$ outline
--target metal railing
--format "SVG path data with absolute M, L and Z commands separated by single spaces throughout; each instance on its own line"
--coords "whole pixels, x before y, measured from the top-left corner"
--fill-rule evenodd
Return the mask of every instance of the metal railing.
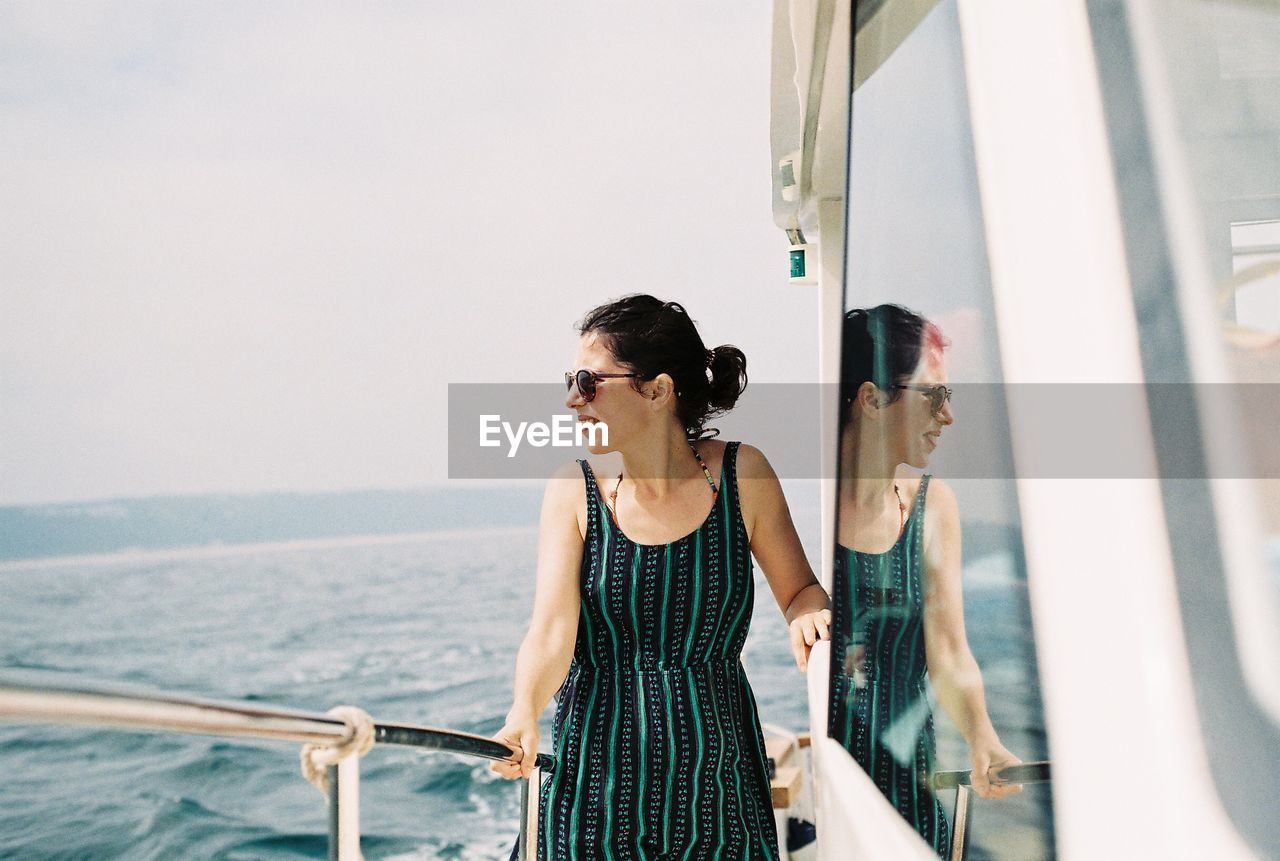
M 122 686 L 70 682 L 55 676 L 7 673 L 0 676 L 0 720 L 88 724 L 131 729 L 244 737 L 285 742 L 337 745 L 348 741 L 353 731 L 342 719 L 321 713 L 144 691 Z M 396 745 L 492 760 L 510 760 L 514 752 L 504 744 L 487 737 L 441 728 L 374 721 L 374 745 Z M 351 754 L 329 769 L 329 856 L 332 861 L 359 860 L 358 755 Z M 532 859 L 536 854 L 537 792 L 530 792 L 530 785 L 539 786 L 541 771 L 552 764 L 551 758 L 540 753 L 531 779 L 521 783 L 520 859 Z
M 932 780 L 934 789 L 939 790 L 955 788 L 957 793 L 953 819 L 950 861 L 964 861 L 968 855 L 970 828 L 972 821 L 971 806 L 973 791 L 970 787 L 970 771 L 946 771 L 934 773 Z M 995 772 L 1001 781 L 1012 784 L 1030 784 L 1045 783 L 1051 781 L 1051 764 L 1047 761 L 1037 761 L 1008 766 Z

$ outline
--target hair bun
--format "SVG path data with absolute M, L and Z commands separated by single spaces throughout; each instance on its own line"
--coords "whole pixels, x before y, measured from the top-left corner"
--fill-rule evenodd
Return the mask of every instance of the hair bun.
M 732 408 L 746 388 L 747 382 L 746 357 L 740 349 L 732 345 L 721 345 L 709 351 L 710 393 L 709 401 L 718 414 Z

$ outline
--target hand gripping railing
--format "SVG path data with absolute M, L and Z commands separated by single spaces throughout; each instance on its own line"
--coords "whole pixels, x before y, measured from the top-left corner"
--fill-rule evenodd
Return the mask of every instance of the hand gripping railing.
M 946 771 L 934 773 L 932 781 L 935 790 L 955 788 L 957 792 L 953 821 L 951 850 L 949 856 L 950 861 L 964 861 L 968 856 L 970 828 L 972 823 L 971 804 L 972 796 L 970 771 Z M 1047 760 L 1010 765 L 993 771 L 992 775 L 1002 782 L 1010 784 L 1024 784 L 1045 783 L 1051 781 L 1051 764 Z
M 218 735 L 322 745 L 339 745 L 349 741 L 354 730 L 340 717 L 312 712 L 141 691 L 121 686 L 72 682 L 42 674 L 0 674 L 0 718 L 8 720 L 92 724 L 134 729 Z M 358 755 L 354 753 L 329 768 L 329 856 L 332 861 L 356 861 L 359 857 Z M 481 736 L 440 728 L 374 721 L 374 744 L 406 746 L 492 760 L 510 760 L 514 752 L 503 743 Z M 536 857 L 537 792 L 530 792 L 530 782 L 537 786 L 542 770 L 552 765 L 552 758 L 539 754 L 531 780 L 521 782 L 520 859 Z

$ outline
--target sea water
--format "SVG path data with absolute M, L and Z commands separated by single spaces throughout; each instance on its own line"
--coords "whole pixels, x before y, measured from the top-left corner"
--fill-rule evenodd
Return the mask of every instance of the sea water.
M 169 692 L 321 711 L 342 703 L 357 704 L 380 720 L 425 724 L 490 735 L 500 728 L 510 701 L 514 658 L 527 624 L 533 593 L 536 534 L 531 526 L 411 536 L 140 553 L 0 565 L 0 667 L 52 672 L 66 678 L 121 682 Z M 294 859 L 327 857 L 325 799 L 300 776 L 297 745 L 71 726 L 0 723 L 0 859 Z M 361 761 L 363 854 L 371 859 L 505 859 L 517 832 L 519 786 L 491 774 L 486 762 L 398 747 L 377 747 Z M 997 725 L 1009 728 L 1005 743 L 1030 760 L 1042 742 L 1032 674 L 1016 657 L 1027 630 L 1018 626 L 1019 579 L 1006 560 L 988 558 L 967 598 L 993 636 L 969 635 L 989 675 L 988 696 Z M 757 607 L 743 659 L 765 723 L 806 730 L 805 684 L 790 655 L 784 623 L 765 581 L 757 570 Z M 966 768 L 964 752 L 939 725 L 941 768 Z M 1044 828 L 1042 804 L 1005 809 L 1022 828 Z M 816 514 L 800 523 L 802 534 L 816 534 Z M 541 749 L 551 749 L 548 708 Z

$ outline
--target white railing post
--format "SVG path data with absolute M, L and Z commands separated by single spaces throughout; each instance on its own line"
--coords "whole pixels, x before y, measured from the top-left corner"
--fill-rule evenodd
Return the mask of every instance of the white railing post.
M 519 861 L 534 861 L 537 857 L 537 851 L 539 827 L 539 807 L 541 776 L 542 768 L 535 766 L 529 779 L 521 782 L 521 824 L 519 838 Z
M 953 816 L 952 839 L 949 855 L 950 861 L 965 861 L 968 855 L 969 835 L 971 787 L 960 783 L 957 787 L 957 795 L 955 808 Z
M 329 768 L 329 861 L 363 861 L 360 851 L 359 804 L 359 755 L 353 753 Z

